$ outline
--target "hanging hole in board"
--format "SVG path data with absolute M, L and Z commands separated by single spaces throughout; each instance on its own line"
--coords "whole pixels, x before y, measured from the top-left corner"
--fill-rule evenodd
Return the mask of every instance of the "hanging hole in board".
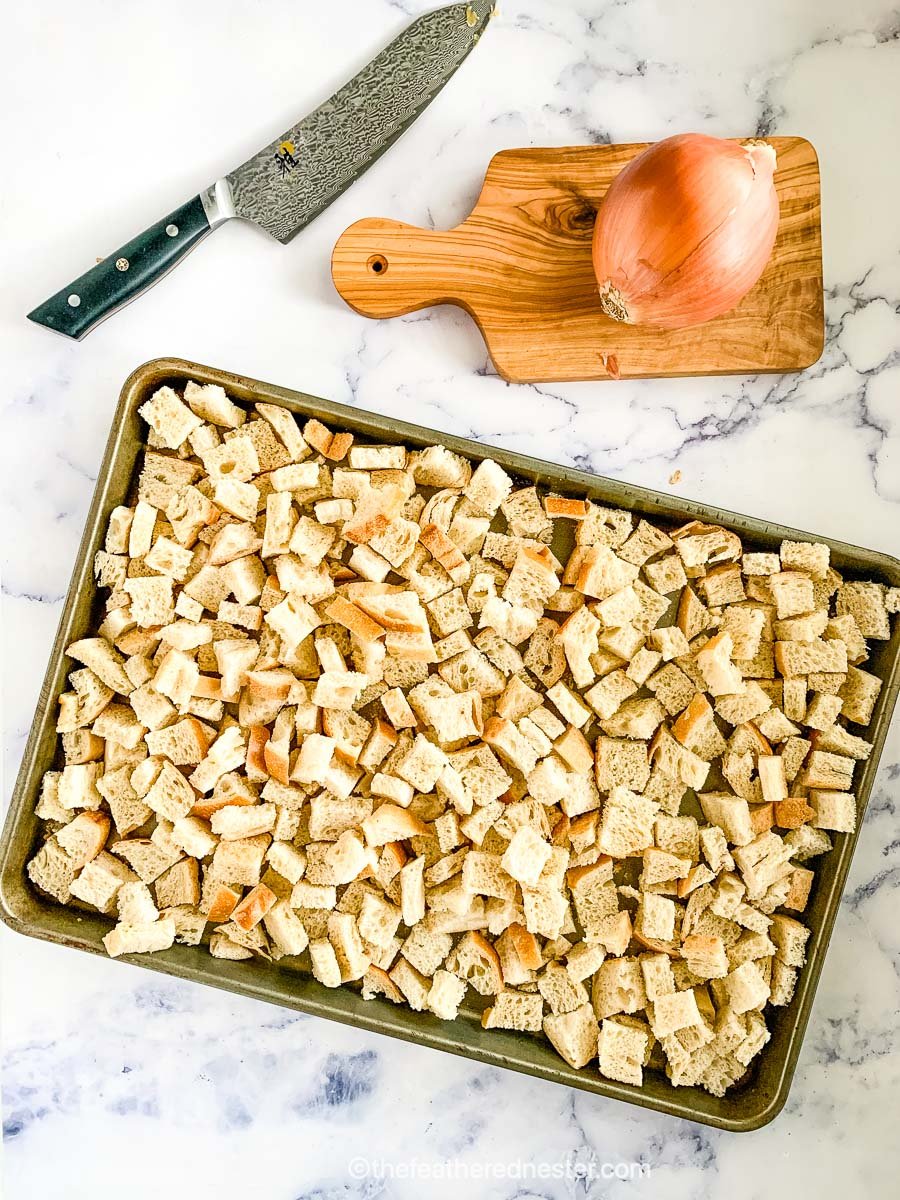
M 370 257 L 367 262 L 367 266 L 370 271 L 377 275 L 382 275 L 386 273 L 388 268 L 388 261 L 382 254 L 375 254 Z

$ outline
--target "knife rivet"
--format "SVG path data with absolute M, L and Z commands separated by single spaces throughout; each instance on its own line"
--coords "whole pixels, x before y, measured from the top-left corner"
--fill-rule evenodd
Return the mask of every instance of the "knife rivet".
M 165 231 L 169 237 L 173 237 L 177 236 L 178 232 L 178 227 L 174 224 L 168 224 Z
M 128 270 L 129 266 L 129 262 L 125 257 L 121 257 L 116 260 L 115 266 L 120 272 L 124 272 Z
M 73 293 L 68 296 L 67 301 L 70 307 L 76 308 L 80 305 L 81 299 L 79 295 Z

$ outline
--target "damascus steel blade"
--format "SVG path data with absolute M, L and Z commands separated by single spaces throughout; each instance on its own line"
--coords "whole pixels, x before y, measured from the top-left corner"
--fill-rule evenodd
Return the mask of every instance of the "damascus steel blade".
M 405 131 L 448 81 L 474 47 L 493 12 L 497 0 L 474 0 L 437 9 L 418 18 L 333 96 L 209 190 L 204 200 L 213 223 L 232 215 L 250 219 L 282 242 L 287 242 L 351 184 Z

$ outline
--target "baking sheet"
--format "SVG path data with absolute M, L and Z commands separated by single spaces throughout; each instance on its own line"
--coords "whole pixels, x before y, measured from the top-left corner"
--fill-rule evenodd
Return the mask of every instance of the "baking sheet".
M 128 497 L 144 433 L 136 409 L 160 385 L 187 381 L 220 384 L 236 400 L 274 403 L 378 442 L 425 446 L 437 442 L 476 461 L 489 456 L 514 475 L 561 493 L 583 496 L 671 523 L 695 519 L 731 526 L 752 549 L 776 549 L 781 540 L 814 538 L 829 545 L 834 566 L 844 574 L 900 587 L 900 562 L 888 555 L 552 464 L 182 360 L 161 358 L 136 369 L 123 386 L 64 608 L 0 843 L 0 917 L 17 932 L 103 955 L 102 939 L 111 921 L 98 913 L 60 906 L 35 892 L 24 869 L 36 846 L 41 824 L 34 812 L 43 774 L 57 759 L 56 702 L 71 667 L 64 648 L 91 628 L 100 603 L 91 568 L 95 551 L 102 548 L 109 512 Z M 464 1006 L 460 1019 L 450 1023 L 378 999 L 366 1002 L 348 986 L 329 990 L 295 967 L 259 961 L 230 962 L 212 958 L 204 947 L 175 946 L 157 954 L 122 958 L 152 970 L 208 984 L 370 1030 L 732 1131 L 750 1131 L 774 1119 L 786 1100 L 859 830 L 854 835 L 834 834 L 835 850 L 818 860 L 812 898 L 803 919 L 811 928 L 807 962 L 790 1006 L 766 1013 L 772 1039 L 753 1063 L 747 1079 L 720 1100 L 697 1088 L 674 1088 L 661 1072 L 647 1072 L 641 1089 L 603 1079 L 595 1066 L 578 1071 L 568 1066 L 542 1038 L 480 1027 L 478 1008 Z M 860 827 L 900 684 L 900 621 L 894 622 L 890 641 L 874 642 L 868 668 L 885 680 L 867 734 L 875 748 L 856 779 Z

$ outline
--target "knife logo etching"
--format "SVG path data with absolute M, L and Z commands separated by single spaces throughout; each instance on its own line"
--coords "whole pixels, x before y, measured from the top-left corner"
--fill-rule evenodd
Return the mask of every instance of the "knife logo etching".
M 283 179 L 293 170 L 300 165 L 296 157 L 296 145 L 291 141 L 283 141 L 274 154 L 274 159 L 280 170 L 280 177 Z

